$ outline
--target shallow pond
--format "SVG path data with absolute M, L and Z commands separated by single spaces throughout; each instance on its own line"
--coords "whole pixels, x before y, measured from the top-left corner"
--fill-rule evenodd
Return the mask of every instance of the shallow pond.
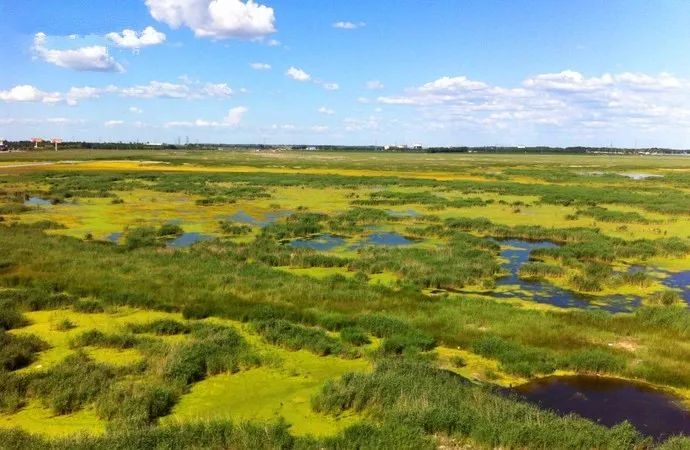
M 556 243 L 545 241 L 532 242 L 521 240 L 512 239 L 496 241 L 506 248 L 502 249 L 501 256 L 508 261 L 501 267 L 510 274 L 496 281 L 498 287 L 504 287 L 491 295 L 500 298 L 520 298 L 564 308 L 580 308 L 601 309 L 612 312 L 627 312 L 640 305 L 641 299 L 633 296 L 613 295 L 603 297 L 584 295 L 560 288 L 549 283 L 537 280 L 524 280 L 519 277 L 519 268 L 528 261 L 530 253 L 533 249 L 558 247 Z
M 106 238 L 107 241 L 111 242 L 116 243 L 120 240 L 123 235 L 123 233 L 121 232 L 112 232 L 114 233 L 110 233 Z
M 47 200 L 40 197 L 39 197 L 34 196 L 30 197 L 24 201 L 24 205 L 29 206 L 49 206 L 52 204 L 50 200 Z
M 324 234 L 309 238 L 302 238 L 293 240 L 289 242 L 290 246 L 298 248 L 307 248 L 317 250 L 327 251 L 342 245 L 346 242 L 343 238 L 329 234 Z
M 373 233 L 366 237 L 360 244 L 361 245 L 388 246 L 401 246 L 410 245 L 416 242 L 400 234 L 395 232 L 379 232 L 377 233 Z
M 421 216 L 421 213 L 413 209 L 409 209 L 401 211 L 391 210 L 387 210 L 386 212 L 389 216 L 399 218 L 406 218 L 417 217 Z
M 689 271 L 675 272 L 667 272 L 668 276 L 661 281 L 666 286 L 673 289 L 678 290 L 681 297 L 689 306 L 690 304 L 690 269 Z
M 188 247 L 198 242 L 204 241 L 212 239 L 210 236 L 201 233 L 193 232 L 187 232 L 174 239 L 168 242 L 167 245 L 169 247 L 179 248 Z
M 617 379 L 592 376 L 568 376 L 566 377 L 550 377 L 534 381 L 513 389 L 524 399 L 561 414 L 574 413 L 608 426 L 612 426 L 627 420 L 642 433 L 659 439 L 678 434 L 690 435 L 690 413 L 679 406 L 677 399 L 670 395 L 645 385 Z
M 250 215 L 244 211 L 239 211 L 232 215 L 225 217 L 224 219 L 235 222 L 253 225 L 257 225 L 261 227 L 264 227 L 284 217 L 290 216 L 293 212 L 285 210 L 286 211 L 277 211 L 264 214 L 262 219 Z

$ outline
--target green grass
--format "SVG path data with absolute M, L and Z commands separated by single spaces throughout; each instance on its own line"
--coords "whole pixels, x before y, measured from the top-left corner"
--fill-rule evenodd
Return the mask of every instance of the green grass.
M 429 155 L 365 153 L 133 152 L 104 151 L 0 155 L 0 383 L 0 424 L 46 435 L 55 448 L 142 448 L 145 442 L 205 443 L 218 448 L 431 448 L 438 445 L 519 448 L 650 448 L 654 446 L 623 426 L 611 431 L 584 420 L 558 417 L 451 376 L 447 370 L 484 385 L 512 386 L 543 375 L 589 373 L 643 380 L 690 400 L 690 313 L 678 293 L 662 286 L 663 270 L 690 270 L 689 162 L 678 158 L 599 158 L 591 156 Z M 558 248 L 534 250 L 519 276 L 589 295 L 602 306 L 612 294 L 640 295 L 643 305 L 628 314 L 558 308 L 524 299 L 500 298 L 501 248 L 487 237 L 556 241 Z M 325 252 L 288 246 L 289 239 L 313 237 L 323 232 L 343 237 L 344 245 Z M 395 232 L 415 240 L 411 246 L 357 248 L 372 232 Z M 165 243 L 184 232 L 202 233 L 214 238 L 189 248 L 169 249 Z M 15 432 L 1 435 L 14 448 L 46 447 L 44 439 Z M 58 158 L 82 162 L 11 168 L 7 164 Z M 52 201 L 50 206 L 24 208 L 22 201 L 33 194 Z M 638 182 L 618 174 L 647 171 L 665 176 Z M 239 211 L 271 224 L 241 224 L 230 218 Z M 100 437 L 64 437 L 82 429 Z M 627 273 L 630 265 L 649 265 L 645 272 Z M 124 233 L 116 245 L 104 239 L 114 232 Z M 684 445 L 687 441 L 670 441 L 665 448 Z

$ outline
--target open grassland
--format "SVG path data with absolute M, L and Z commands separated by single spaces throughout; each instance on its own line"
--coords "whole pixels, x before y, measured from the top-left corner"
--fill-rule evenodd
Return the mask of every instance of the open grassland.
M 0 448 L 146 448 L 153 441 L 162 448 L 432 448 L 436 446 L 527 448 L 688 448 L 687 438 L 653 442 L 627 424 L 610 429 L 581 418 L 558 416 L 496 391 L 548 375 L 596 374 L 643 382 L 690 402 L 690 281 L 682 275 L 690 270 L 690 159 L 645 157 L 274 152 L 67 152 L 0 155 L 0 412 Z

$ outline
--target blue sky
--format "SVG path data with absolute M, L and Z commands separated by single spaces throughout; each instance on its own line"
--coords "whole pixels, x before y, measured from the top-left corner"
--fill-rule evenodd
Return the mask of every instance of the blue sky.
M 111 141 L 175 141 L 245 143 L 484 145 L 593 145 L 690 147 L 690 2 L 678 0 L 634 1 L 428 1 L 231 0 L 3 0 L 0 10 L 0 138 L 23 139 L 34 137 Z

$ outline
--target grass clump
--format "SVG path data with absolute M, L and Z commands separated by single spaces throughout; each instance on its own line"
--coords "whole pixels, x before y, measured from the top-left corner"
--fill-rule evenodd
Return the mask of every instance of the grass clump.
M 318 355 L 324 356 L 332 354 L 337 354 L 343 351 L 343 346 L 338 340 L 327 335 L 326 332 L 320 329 L 307 327 L 282 319 L 270 319 L 268 320 L 258 321 L 254 322 L 254 329 L 270 343 L 275 345 L 279 345 L 292 350 L 306 349 Z
M 369 337 L 365 331 L 360 328 L 356 327 L 344 327 L 340 332 L 340 336 L 343 341 L 349 344 L 356 346 L 360 346 L 365 345 L 370 343 L 371 341 Z
M 13 371 L 28 366 L 34 361 L 37 353 L 48 348 L 47 344 L 37 337 L 32 335 L 14 335 L 0 330 L 0 372 L 5 371 Z
M 128 334 L 106 334 L 97 330 L 89 330 L 75 337 L 72 341 L 72 347 L 81 347 L 88 346 L 114 348 L 119 349 L 127 349 L 135 347 L 140 342 L 135 336 Z
M 157 236 L 165 238 L 174 237 L 182 235 L 184 231 L 181 226 L 173 223 L 168 223 L 161 225 L 157 231 Z
M 674 290 L 668 289 L 662 291 L 656 292 L 649 297 L 649 302 L 651 305 L 664 306 L 670 306 L 681 303 L 681 298 L 679 293 Z
M 169 414 L 179 397 L 179 392 L 172 387 L 155 382 L 143 383 L 129 382 L 113 385 L 107 393 L 98 399 L 97 406 L 98 415 L 104 419 L 112 421 L 111 426 L 117 426 L 122 425 L 130 427 L 141 427 L 155 424 L 159 418 Z
M 52 368 L 46 373 L 32 382 L 29 388 L 30 392 L 40 397 L 44 404 L 52 409 L 54 413 L 59 415 L 71 413 L 94 401 L 108 389 L 115 377 L 115 371 L 109 366 L 95 362 L 82 351 L 67 357 L 60 363 Z
M 73 303 L 72 308 L 75 312 L 93 314 L 101 313 L 105 312 L 105 308 L 101 302 L 97 300 L 80 300 Z
M 225 372 L 235 372 L 244 367 L 249 367 L 259 365 L 260 361 L 251 351 L 249 346 L 241 335 L 234 328 L 208 324 L 197 324 L 193 329 L 190 341 L 179 345 L 168 355 L 164 369 L 164 376 L 169 380 L 179 382 L 185 385 L 202 380 L 207 376 Z
M 436 369 L 421 361 L 383 360 L 371 374 L 347 374 L 338 381 L 329 382 L 311 402 L 316 411 L 338 414 L 348 411 L 375 415 L 386 425 L 403 424 L 423 434 L 443 435 L 463 440 L 468 439 L 487 448 L 597 448 L 618 449 L 643 448 L 648 444 L 630 424 L 624 424 L 609 428 L 575 416 L 560 417 L 555 414 L 509 397 L 503 397 L 484 388 L 475 386 L 453 373 Z
M 224 220 L 219 222 L 219 226 L 222 232 L 225 234 L 233 236 L 240 236 L 249 234 L 252 230 L 252 227 L 246 224 L 240 224 L 230 221 L 226 221 Z
M 136 334 L 145 333 L 150 333 L 163 336 L 174 335 L 187 334 L 191 332 L 191 328 L 187 325 L 181 322 L 171 319 L 161 319 L 152 322 L 140 324 L 129 324 L 128 327 L 130 331 Z

